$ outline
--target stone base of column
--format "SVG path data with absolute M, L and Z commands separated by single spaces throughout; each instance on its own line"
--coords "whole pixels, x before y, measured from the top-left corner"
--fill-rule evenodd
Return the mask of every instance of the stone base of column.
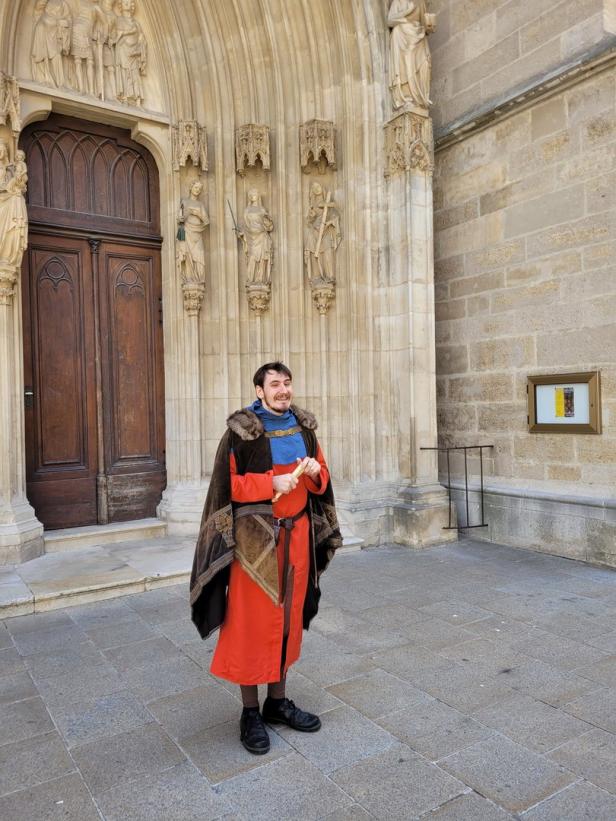
M 197 536 L 199 529 L 204 503 L 209 485 L 206 481 L 201 483 L 178 483 L 167 487 L 163 493 L 161 501 L 158 506 L 157 511 L 158 518 L 167 523 L 167 531 L 169 535 Z
M 0 509 L 0 565 L 20 564 L 42 555 L 44 551 L 43 527 L 36 517 L 33 509 L 28 501 L 12 505 L 9 509 Z
M 457 539 L 457 530 L 443 530 L 448 524 L 448 493 L 441 485 L 415 486 L 386 482 L 372 482 L 354 486 L 343 486 L 336 490 L 336 499 L 340 517 L 347 530 L 363 541 L 363 547 L 391 544 L 398 544 L 416 548 L 423 548 Z M 455 524 L 455 510 L 452 509 L 452 524 Z

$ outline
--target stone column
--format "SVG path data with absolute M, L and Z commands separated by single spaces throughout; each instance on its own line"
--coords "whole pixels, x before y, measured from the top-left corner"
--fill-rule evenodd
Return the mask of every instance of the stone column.
M 0 564 L 16 564 L 38 556 L 44 552 L 43 529 L 26 497 L 24 413 L 24 390 L 21 299 L 17 268 L 3 263 L 0 267 Z M 3 240 L 0 236 L 0 246 Z
M 390 268 L 389 279 L 392 296 L 389 305 L 391 383 L 392 387 L 391 420 L 396 442 L 393 454 L 398 487 L 393 506 L 392 537 L 395 542 L 417 547 L 455 537 L 455 531 L 444 531 L 448 516 L 447 494 L 438 481 L 437 453 L 421 449 L 437 446 L 433 250 L 433 212 L 432 189 L 433 154 L 432 124 L 429 115 L 407 110 L 390 119 L 385 129 L 386 170 L 386 195 L 389 215 L 388 242 Z

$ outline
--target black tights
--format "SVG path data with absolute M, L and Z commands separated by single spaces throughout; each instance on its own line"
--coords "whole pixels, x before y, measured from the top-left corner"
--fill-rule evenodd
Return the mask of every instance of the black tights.
M 240 685 L 243 706 L 246 708 L 258 708 L 259 704 L 258 693 L 258 689 L 257 685 Z M 268 684 L 268 697 L 275 699 L 283 699 L 285 695 L 286 675 L 278 682 Z

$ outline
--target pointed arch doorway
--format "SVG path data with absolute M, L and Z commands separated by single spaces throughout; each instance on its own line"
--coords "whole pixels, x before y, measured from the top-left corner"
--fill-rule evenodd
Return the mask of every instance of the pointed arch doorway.
M 153 516 L 166 483 L 165 454 L 160 215 L 158 173 L 152 156 L 123 130 L 53 114 L 48 120 L 26 127 L 19 142 L 26 153 L 29 175 L 28 199 L 29 239 L 22 270 L 27 496 L 46 530 L 132 520 Z

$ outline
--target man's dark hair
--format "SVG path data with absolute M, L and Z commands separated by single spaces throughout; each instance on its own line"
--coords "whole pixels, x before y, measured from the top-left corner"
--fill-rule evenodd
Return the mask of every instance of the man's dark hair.
M 264 364 L 254 373 L 253 382 L 254 386 L 263 388 L 265 379 L 267 372 L 272 371 L 283 374 L 287 377 L 292 380 L 292 374 L 288 367 L 279 361 Z

